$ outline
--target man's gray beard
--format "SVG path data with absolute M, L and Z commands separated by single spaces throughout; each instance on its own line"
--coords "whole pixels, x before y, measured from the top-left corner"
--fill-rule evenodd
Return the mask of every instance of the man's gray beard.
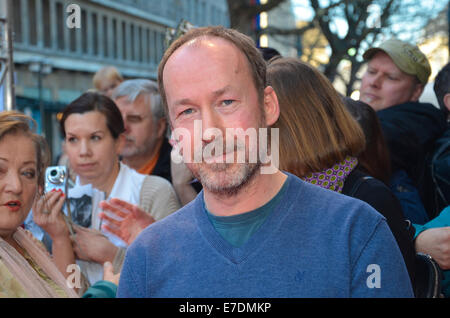
M 129 140 L 133 142 L 129 144 L 132 145 L 127 147 L 126 146 L 122 149 L 121 154 L 121 156 L 125 159 L 132 157 L 138 157 L 148 153 L 150 148 L 155 146 L 153 145 L 146 144 L 139 147 L 137 147 L 134 138 Z
M 202 165 L 205 164 L 192 164 L 194 165 L 198 165 L 198 169 L 191 168 L 194 175 L 208 191 L 218 195 L 229 197 L 234 196 L 252 180 L 256 174 L 261 165 L 258 161 L 257 163 L 244 163 L 240 164 L 220 163 L 207 164 L 208 168 L 204 169 Z M 233 165 L 239 165 L 239 172 L 227 172 L 228 168 Z M 217 179 L 220 177 L 216 173 L 222 173 L 221 179 Z

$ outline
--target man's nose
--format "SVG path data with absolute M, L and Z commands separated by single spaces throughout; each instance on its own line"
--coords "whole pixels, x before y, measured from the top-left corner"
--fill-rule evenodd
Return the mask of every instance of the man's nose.
M 202 141 L 208 143 L 214 141 L 215 137 L 216 134 L 217 136 L 217 130 L 221 130 L 222 125 L 221 124 L 221 119 L 220 119 L 218 114 L 213 110 L 208 109 L 208 110 L 202 112 Z
M 379 74 L 372 76 L 370 81 L 370 85 L 374 87 L 378 87 L 377 88 L 381 87 L 382 81 L 382 79 L 381 75 L 377 75 Z
M 126 134 L 130 132 L 130 126 L 127 120 L 124 120 L 124 133 Z

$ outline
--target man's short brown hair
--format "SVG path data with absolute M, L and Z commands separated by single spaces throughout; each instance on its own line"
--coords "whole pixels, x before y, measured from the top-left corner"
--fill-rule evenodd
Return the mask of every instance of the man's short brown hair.
M 158 81 L 159 89 L 164 107 L 168 117 L 168 108 L 166 94 L 164 89 L 163 76 L 164 68 L 169 58 L 175 51 L 186 43 L 197 38 L 204 38 L 217 37 L 228 41 L 235 45 L 246 57 L 249 64 L 256 89 L 257 89 L 260 102 L 262 102 L 266 85 L 266 64 L 260 51 L 256 47 L 252 39 L 249 37 L 235 30 L 226 28 L 221 26 L 209 26 L 211 27 L 206 27 L 191 29 L 184 35 L 172 43 L 165 53 L 158 67 Z

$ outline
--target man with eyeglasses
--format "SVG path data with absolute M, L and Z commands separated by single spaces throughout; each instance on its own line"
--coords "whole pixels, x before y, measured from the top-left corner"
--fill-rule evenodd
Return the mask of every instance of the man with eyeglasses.
M 165 135 L 167 125 L 159 93 L 157 84 L 151 80 L 141 79 L 133 79 L 124 82 L 116 88 L 112 96 L 116 104 L 121 111 L 125 126 L 125 130 L 126 141 L 121 153 L 123 163 L 143 174 L 149 175 L 151 174 L 160 176 L 171 182 L 170 165 L 170 157 L 171 147 Z

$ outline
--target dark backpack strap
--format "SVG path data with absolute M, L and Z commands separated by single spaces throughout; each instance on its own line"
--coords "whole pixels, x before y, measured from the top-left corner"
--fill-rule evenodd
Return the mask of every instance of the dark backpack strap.
M 439 182 L 438 182 L 434 166 L 435 161 L 441 156 L 441 155 L 450 150 L 450 140 L 448 140 L 440 146 L 433 154 L 431 161 L 431 177 L 435 188 L 437 193 L 441 199 L 445 204 L 446 206 L 450 205 L 442 190 L 440 187 Z
M 347 195 L 353 197 L 358 190 L 362 183 L 366 181 L 367 180 L 373 179 L 373 177 L 369 176 L 365 176 L 358 178 L 351 189 Z

